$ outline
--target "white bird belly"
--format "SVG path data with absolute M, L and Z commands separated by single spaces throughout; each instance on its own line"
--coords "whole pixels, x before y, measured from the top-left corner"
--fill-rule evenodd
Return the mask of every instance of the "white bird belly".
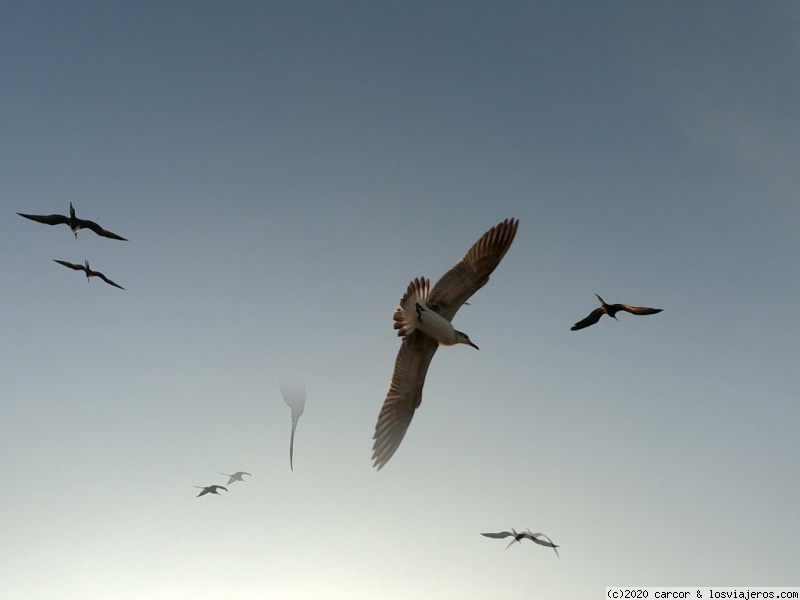
M 424 333 L 435 340 L 441 345 L 453 345 L 457 343 L 457 335 L 455 330 L 451 323 L 437 313 L 423 305 L 422 310 L 418 311 L 417 318 L 417 327 Z

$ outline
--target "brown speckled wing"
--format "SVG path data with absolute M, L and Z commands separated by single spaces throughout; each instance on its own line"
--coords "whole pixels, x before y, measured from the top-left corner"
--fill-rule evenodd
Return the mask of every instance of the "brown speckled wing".
M 430 362 L 438 347 L 436 342 L 419 331 L 415 331 L 403 340 L 397 356 L 389 390 L 379 415 L 374 434 L 373 456 L 374 466 L 380 470 L 393 455 L 399 446 L 408 428 L 416 409 L 421 404 L 422 390 Z
M 430 293 L 428 305 L 444 318 L 451 322 L 460 307 L 479 289 L 487 283 L 491 274 L 505 255 L 514 239 L 519 223 L 518 219 L 506 219 L 488 231 L 473 245 L 462 259 L 449 271 L 440 278 Z

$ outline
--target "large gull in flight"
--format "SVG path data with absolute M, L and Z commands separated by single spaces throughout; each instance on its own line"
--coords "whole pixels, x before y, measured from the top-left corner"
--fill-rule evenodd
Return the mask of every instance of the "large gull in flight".
M 451 321 L 461 306 L 478 290 L 485 285 L 511 245 L 517 231 L 519 220 L 507 219 L 486 232 L 454 267 L 444 274 L 429 292 L 430 281 L 423 277 L 413 279 L 394 314 L 394 327 L 404 339 L 397 356 L 389 390 L 379 415 L 374 434 L 373 458 L 375 467 L 380 470 L 397 450 L 421 401 L 425 378 L 432 358 L 440 345 L 452 346 L 461 343 L 477 348 L 467 335 L 454 329 Z

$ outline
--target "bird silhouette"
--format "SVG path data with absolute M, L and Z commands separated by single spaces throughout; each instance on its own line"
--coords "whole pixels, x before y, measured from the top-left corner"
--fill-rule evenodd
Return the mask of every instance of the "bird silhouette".
M 284 402 L 291 408 L 291 417 L 292 423 L 290 439 L 290 467 L 293 472 L 293 447 L 296 428 L 300 417 L 304 411 L 306 400 L 306 390 L 303 382 L 289 382 L 281 380 L 279 384 L 280 389 Z
M 466 344 L 478 349 L 467 335 L 454 329 L 451 322 L 458 310 L 472 295 L 489 281 L 489 277 L 505 255 L 514 239 L 519 221 L 515 219 L 506 219 L 485 233 L 456 265 L 442 276 L 430 292 L 428 278 L 416 278 L 410 284 L 394 314 L 394 327 L 404 339 L 397 356 L 389 390 L 379 414 L 374 434 L 373 461 L 379 471 L 393 455 L 399 446 L 421 401 L 425 378 L 432 358 L 440 345 Z
M 103 273 L 91 269 L 87 260 L 85 261 L 85 265 L 74 264 L 69 262 L 56 259 L 52 259 L 56 262 L 74 270 L 81 270 L 85 272 L 87 281 L 92 277 L 98 277 L 110 285 L 124 290 L 124 288 L 106 277 Z
M 663 309 L 658 309 L 646 307 L 640 307 L 623 304 L 607 304 L 599 295 L 595 294 L 601 303 L 601 306 L 592 311 L 587 317 L 573 325 L 570 330 L 574 331 L 579 330 L 590 326 L 598 322 L 602 315 L 606 314 L 616 320 L 616 312 L 623 311 L 636 315 L 650 315 L 662 312 Z
M 233 474 L 219 473 L 225 475 L 229 477 L 229 479 L 226 485 L 229 485 L 237 481 L 247 482 L 243 479 L 243 475 L 251 476 L 251 474 L 247 472 L 238 471 Z
M 522 537 L 529 539 L 535 543 L 541 546 L 548 547 L 552 548 L 558 557 L 560 558 L 557 548 L 560 546 L 554 544 L 550 538 L 546 534 L 540 533 L 534 533 L 529 530 L 531 529 L 526 529 L 526 534 Z M 538 538 L 545 538 L 543 540 Z
M 120 236 L 103 228 L 96 222 L 77 218 L 72 204 L 70 201 L 70 217 L 58 214 L 44 215 L 36 215 L 16 213 L 25 218 L 41 223 L 50 225 L 67 224 L 70 228 L 77 239 L 78 232 L 82 229 L 90 229 L 98 235 L 109 238 L 124 241 L 128 241 L 127 239 Z
M 559 546 L 555 545 L 549 537 L 542 533 L 533 533 L 528 529 L 524 532 L 517 532 L 512 528 L 510 532 L 506 531 L 495 533 L 482 533 L 481 535 L 491 538 L 498 539 L 503 539 L 509 537 L 513 538 L 505 548 L 507 550 L 513 543 L 521 543 L 521 539 L 528 539 L 539 545 L 552 548 L 558 557 L 560 557 L 557 550 Z
M 218 485 L 212 485 L 210 486 L 192 486 L 202 490 L 197 496 L 198 497 L 202 496 L 206 494 L 214 494 L 219 495 L 218 489 L 229 491 L 224 486 Z
M 510 532 L 506 531 L 494 533 L 481 533 L 483 536 L 495 539 L 502 539 L 506 538 L 510 536 L 513 538 L 505 548 L 507 550 L 512 544 L 517 543 L 525 536 L 524 532 L 520 533 L 516 532 L 516 530 L 512 528 Z

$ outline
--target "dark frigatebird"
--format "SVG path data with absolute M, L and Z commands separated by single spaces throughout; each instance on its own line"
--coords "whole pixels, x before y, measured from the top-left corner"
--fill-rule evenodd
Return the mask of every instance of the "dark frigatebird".
M 595 294 L 601 303 L 601 307 L 595 309 L 585 318 L 572 326 L 570 330 L 575 331 L 588 327 L 598 322 L 602 315 L 606 314 L 616 320 L 616 313 L 623 311 L 636 315 L 650 315 L 662 312 L 663 309 L 658 309 L 646 307 L 640 307 L 623 304 L 607 304 L 599 295 Z
M 120 236 L 103 228 L 98 224 L 92 221 L 77 218 L 72 204 L 70 201 L 70 217 L 58 214 L 44 215 L 33 215 L 20 213 L 16 213 L 25 218 L 41 223 L 50 225 L 67 224 L 77 238 L 78 231 L 82 229 L 89 229 L 101 236 L 117 240 L 128 241 L 127 239 Z
M 85 265 L 74 264 L 69 262 L 56 259 L 54 261 L 69 268 L 76 270 L 81 270 L 86 273 L 87 283 L 90 278 L 96 276 L 100 278 L 107 283 L 113 286 L 124 290 L 124 288 L 106 277 L 103 273 L 91 269 L 87 260 L 85 260 Z

